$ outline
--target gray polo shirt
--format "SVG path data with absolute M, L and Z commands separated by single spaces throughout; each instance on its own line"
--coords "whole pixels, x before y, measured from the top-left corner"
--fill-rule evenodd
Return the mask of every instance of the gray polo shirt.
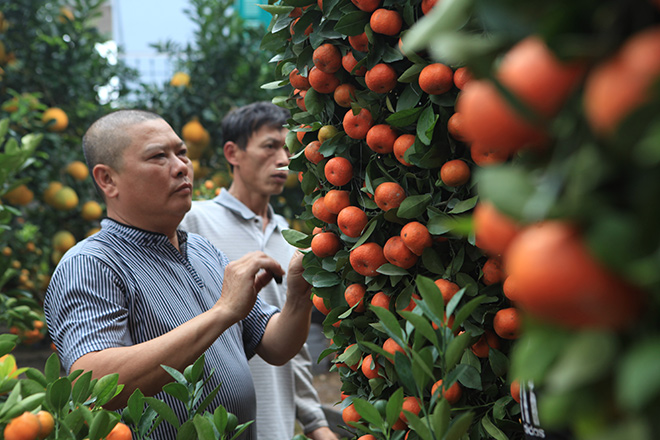
M 299 421 L 306 433 L 322 426 L 328 426 L 318 395 L 313 385 L 311 370 L 311 361 L 308 349 L 305 345 L 300 353 L 284 366 L 272 366 L 256 355 L 249 363 L 257 393 L 257 417 L 256 421 L 259 440 L 289 440 L 294 436 L 295 419 Z M 285 271 L 296 249 L 287 243 L 281 231 L 289 228 L 287 221 L 281 216 L 274 213 L 272 206 L 268 207 L 269 222 L 264 231 L 262 218 L 224 189 L 212 200 L 194 201 L 192 208 L 182 221 L 181 228 L 204 236 L 225 253 L 232 262 L 250 252 L 259 250 L 276 259 Z M 280 286 L 272 281 L 258 294 L 264 301 L 281 308 L 286 300 L 286 276 Z

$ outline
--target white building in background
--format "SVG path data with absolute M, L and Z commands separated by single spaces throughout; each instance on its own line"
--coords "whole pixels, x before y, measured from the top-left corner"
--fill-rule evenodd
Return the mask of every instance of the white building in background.
M 103 16 L 98 25 L 102 32 L 110 34 L 115 46 L 121 48 L 122 52 L 119 56 L 128 66 L 134 68 L 140 72 L 141 81 L 145 83 L 161 84 L 170 80 L 175 67 L 167 55 L 157 53 L 150 45 L 167 41 L 173 41 L 183 46 L 193 39 L 194 25 L 184 11 L 189 5 L 189 0 L 107 0 L 103 10 Z M 248 20 L 268 25 L 271 15 L 259 8 L 257 4 L 268 4 L 267 0 L 235 0 L 235 6 L 241 15 Z

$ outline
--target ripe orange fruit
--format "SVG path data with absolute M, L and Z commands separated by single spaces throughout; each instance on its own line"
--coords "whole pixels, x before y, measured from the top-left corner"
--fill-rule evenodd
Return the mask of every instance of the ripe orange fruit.
M 493 321 L 493 328 L 498 336 L 504 339 L 516 339 L 519 337 L 521 329 L 521 318 L 519 310 L 514 307 L 507 308 L 498 310 L 495 315 Z
M 170 81 L 170 85 L 174 87 L 185 87 L 189 86 L 190 82 L 190 77 L 188 73 L 182 72 L 179 71 L 174 73 Z
M 371 127 L 367 133 L 366 140 L 367 145 L 374 151 L 381 154 L 392 153 L 394 144 L 398 136 L 396 130 L 391 126 L 387 124 L 378 124 Z
M 490 255 L 499 255 L 504 254 L 510 243 L 519 232 L 521 228 L 514 220 L 498 211 L 496 207 L 489 201 L 481 201 L 477 203 L 473 212 L 473 217 L 475 236 L 475 245 Z
M 442 394 L 442 397 L 446 399 L 449 404 L 453 404 L 457 403 L 462 395 L 462 388 L 457 381 L 448 389 L 445 389 L 442 384 L 443 380 L 438 380 L 432 387 L 431 392 L 434 396 L 439 389 Z
M 297 68 L 296 68 L 291 71 L 289 75 L 289 79 L 290 83 L 294 89 L 306 90 L 311 87 L 309 81 L 307 77 L 302 76 Z
M 383 94 L 391 91 L 396 87 L 398 75 L 393 67 L 388 64 L 380 63 L 374 66 L 370 69 L 366 71 L 365 77 L 365 81 L 367 88 L 374 92 Z
M 650 89 L 660 75 L 660 58 L 658 48 L 660 44 L 660 25 L 639 32 L 628 39 L 614 56 L 597 66 L 588 76 L 585 85 L 585 91 L 583 96 L 585 113 L 592 130 L 603 137 L 613 134 L 623 119 L 632 111 L 649 100 L 651 96 Z
M 319 258 L 333 257 L 342 246 L 341 242 L 338 236 L 332 232 L 322 232 L 313 236 L 311 243 L 311 250 Z
M 404 269 L 408 269 L 415 265 L 419 257 L 413 253 L 404 243 L 402 239 L 398 234 L 388 239 L 383 248 L 384 255 L 388 262 Z
M 342 107 L 349 108 L 351 107 L 351 103 L 355 100 L 355 95 L 356 87 L 351 84 L 345 83 L 339 85 L 335 90 L 333 96 L 336 103 Z
M 106 438 L 106 440 L 132 440 L 132 434 L 131 430 L 128 426 L 123 423 L 119 422 L 113 428 Z
M 342 58 L 342 65 L 345 70 L 350 73 L 356 76 L 364 76 L 366 72 L 366 65 L 362 64 L 359 68 L 355 69 L 359 61 L 356 59 L 351 51 L 348 51 Z
M 406 161 L 404 157 L 405 153 L 413 146 L 416 138 L 415 135 L 409 134 L 403 134 L 398 136 L 393 145 L 393 152 L 397 160 L 401 163 L 406 166 L 412 166 L 412 164 Z
M 356 312 L 365 312 L 364 296 L 366 292 L 366 286 L 362 284 L 357 283 L 353 283 L 346 288 L 344 292 L 344 296 L 347 303 L 350 308 L 357 304 L 354 310 Z
M 519 404 L 521 399 L 520 394 L 521 391 L 520 386 L 520 382 L 517 378 L 511 382 L 510 387 L 510 392 L 513 399 Z
M 361 417 L 357 411 L 352 403 L 342 411 L 342 418 L 345 423 L 349 426 L 353 426 L 353 423 L 358 423 L 361 419 Z
M 370 18 L 370 26 L 373 32 L 376 33 L 391 36 L 397 35 L 401 30 L 403 23 L 402 17 L 397 11 L 382 8 L 374 10 Z
M 425 248 L 432 246 L 433 242 L 432 238 L 426 226 L 417 221 L 413 221 L 406 224 L 401 230 L 400 235 L 405 246 L 417 256 L 421 256 Z
M 439 289 L 442 295 L 445 304 L 447 304 L 451 299 L 460 289 L 460 288 L 457 284 L 445 279 L 440 278 L 434 281 L 435 284 Z
M 376 437 L 370 434 L 366 434 L 359 437 L 358 436 L 358 440 L 377 440 Z
M 78 196 L 74 189 L 68 186 L 64 186 L 56 192 L 53 199 L 53 207 L 59 210 L 66 211 L 71 210 L 78 206 L 79 200 Z
M 312 209 L 312 214 L 317 218 L 322 221 L 326 223 L 335 223 L 337 219 L 337 215 L 329 212 L 325 206 L 324 196 L 321 196 L 313 202 Z
M 360 275 L 373 277 L 378 275 L 377 269 L 388 262 L 387 261 L 384 256 L 382 247 L 378 244 L 373 242 L 369 242 L 361 245 L 354 249 L 350 252 L 349 261 L 353 269 Z
M 67 128 L 69 121 L 67 114 L 61 109 L 56 107 L 52 107 L 43 112 L 42 118 L 42 122 L 47 125 L 47 130 L 54 132 L 59 132 L 63 131 Z
M 505 275 L 503 270 L 501 258 L 498 256 L 490 256 L 484 264 L 482 268 L 483 276 L 482 280 L 485 285 L 490 285 L 503 282 L 505 278 Z
M 441 179 L 445 185 L 452 187 L 460 186 L 468 182 L 470 179 L 471 174 L 469 166 L 461 159 L 455 159 L 447 162 L 441 167 L 440 174 Z
M 454 84 L 454 73 L 451 68 L 444 64 L 440 63 L 435 63 L 427 65 L 423 68 L 419 75 L 418 82 L 421 89 L 425 92 L 431 95 L 439 95 L 451 90 Z
M 458 89 L 462 90 L 465 86 L 473 77 L 472 73 L 464 66 L 458 68 L 454 71 L 453 80 L 454 84 Z
M 517 299 L 517 295 L 516 290 L 515 281 L 514 277 L 510 276 L 506 276 L 506 277 L 503 283 L 502 288 L 504 294 L 510 301 L 515 302 Z
M 349 160 L 343 157 L 336 156 L 327 161 L 324 168 L 324 173 L 328 182 L 336 186 L 342 186 L 349 183 L 353 176 L 353 166 Z
M 425 16 L 434 7 L 438 0 L 422 0 L 421 7 L 422 12 Z
M 481 167 L 486 167 L 492 165 L 496 165 L 504 162 L 510 157 L 510 153 L 507 149 L 503 149 L 498 147 L 494 147 L 491 145 L 474 142 L 470 146 L 470 151 L 471 157 L 475 164 Z M 467 137 L 464 142 L 468 142 Z
M 380 291 L 373 296 L 370 302 L 371 305 L 375 307 L 381 307 L 389 310 L 390 301 L 390 297 L 386 294 L 384 292 Z
M 296 101 L 296 105 L 303 111 L 307 111 L 306 106 L 304 99 L 307 91 L 305 90 L 298 90 L 297 88 L 294 92 L 294 96 Z
M 315 66 L 309 71 L 308 78 L 311 88 L 312 88 L 319 93 L 326 94 L 333 93 L 340 83 L 340 80 L 332 73 L 326 73 L 319 69 Z
M 407 411 L 412 413 L 417 416 L 421 410 L 421 402 L 418 397 L 410 396 L 406 396 L 403 401 L 402 410 L 400 414 L 400 419 L 407 423 L 408 421 L 404 411 Z
M 66 168 L 66 172 L 70 175 L 76 180 L 81 181 L 86 179 L 89 175 L 89 170 L 86 164 L 81 161 L 77 160 L 69 163 Z
M 454 112 L 447 122 L 447 129 L 450 135 L 456 140 L 462 142 L 466 142 L 467 138 L 465 134 L 465 129 L 462 114 L 458 112 Z
M 183 139 L 186 143 L 195 144 L 205 146 L 210 142 L 210 137 L 208 132 L 203 126 L 197 119 L 193 119 L 183 125 L 181 132 Z
M 391 338 L 389 338 L 383 342 L 383 350 L 390 354 L 394 357 L 395 356 L 395 352 L 400 352 L 405 355 L 406 353 L 404 349 L 396 342 Z
M 12 419 L 6 426 L 4 430 L 4 440 L 33 440 L 37 438 L 41 429 L 38 417 L 34 414 L 26 411 L 22 414 Z
M 317 164 L 325 158 L 319 151 L 321 146 L 321 142 L 317 141 L 313 141 L 308 143 L 304 150 L 304 154 L 307 159 L 312 163 Z
M 520 308 L 541 319 L 564 326 L 579 328 L 621 329 L 627 326 L 640 315 L 643 305 L 643 297 L 639 289 L 615 274 L 594 258 L 577 228 L 568 222 L 560 221 L 544 221 L 523 229 L 509 246 L 504 258 L 506 273 L 515 280 L 515 301 Z
M 316 309 L 324 315 L 328 314 L 330 310 L 325 304 L 325 299 L 314 294 L 312 296 L 312 302 Z
M 406 196 L 404 189 L 397 182 L 384 182 L 377 186 L 374 193 L 374 200 L 378 207 L 384 211 L 387 211 L 394 208 L 398 208 Z
M 359 52 L 367 52 L 368 50 L 369 41 L 366 32 L 353 36 L 348 36 L 348 42 L 352 48 Z
M 351 0 L 353 4 L 361 10 L 367 12 L 372 12 L 379 7 L 382 0 Z
M 370 353 L 364 357 L 362 362 L 361 369 L 364 375 L 369 379 L 374 379 L 379 377 L 379 373 L 380 367 L 376 361 Z
M 472 352 L 479 358 L 488 358 L 490 348 L 499 349 L 500 343 L 497 335 L 493 331 L 489 330 L 485 330 L 476 343 L 474 343 L 471 347 Z
M 337 72 L 342 66 L 341 60 L 342 56 L 338 48 L 329 42 L 321 45 L 313 51 L 312 58 L 314 65 L 323 72 L 331 74 Z
M 54 428 L 54 419 L 51 413 L 44 410 L 40 410 L 36 415 L 38 419 L 40 426 L 40 430 L 38 436 L 39 439 L 43 440 L 50 435 Z
M 537 117 L 547 120 L 556 114 L 573 90 L 583 74 L 584 68 L 582 63 L 561 62 L 539 37 L 533 36 L 523 40 L 510 49 L 503 58 L 496 73 L 498 80 L 535 113 Z M 541 123 L 533 123 L 519 115 L 500 94 L 492 83 L 481 80 L 472 80 L 466 85 L 457 102 L 457 111 L 464 113 L 466 132 L 472 142 L 477 142 L 512 153 L 522 148 L 543 146 L 547 139 Z
M 370 111 L 365 108 L 361 108 L 359 112 L 356 115 L 351 108 L 346 113 L 343 119 L 342 125 L 346 135 L 354 139 L 362 139 L 366 138 L 367 132 L 373 125 L 373 119 Z
M 28 204 L 33 201 L 34 197 L 34 192 L 28 188 L 25 184 L 21 184 L 6 193 L 3 197 L 10 205 L 23 206 Z
M 333 189 L 327 192 L 324 199 L 325 206 L 328 211 L 334 214 L 339 214 L 341 210 L 350 205 L 350 195 L 349 191 Z
M 362 209 L 356 206 L 347 206 L 340 211 L 337 217 L 337 224 L 342 233 L 350 237 L 357 238 L 361 235 L 368 222 L 368 216 Z

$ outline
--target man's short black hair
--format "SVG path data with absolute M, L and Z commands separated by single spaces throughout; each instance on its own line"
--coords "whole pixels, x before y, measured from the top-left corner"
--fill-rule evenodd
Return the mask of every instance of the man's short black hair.
M 291 117 L 289 111 L 270 102 L 266 101 L 252 103 L 232 110 L 224 117 L 222 123 L 223 145 L 230 141 L 235 143 L 240 149 L 244 150 L 247 146 L 250 136 L 264 126 L 276 128 L 282 128 L 286 122 Z

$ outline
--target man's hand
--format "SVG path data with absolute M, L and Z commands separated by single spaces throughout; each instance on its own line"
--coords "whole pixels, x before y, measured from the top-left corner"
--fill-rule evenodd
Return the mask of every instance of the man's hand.
M 339 440 L 339 438 L 330 428 L 326 426 L 327 427 L 321 427 L 314 430 L 308 433 L 305 433 L 305 436 L 312 440 Z
M 215 306 L 221 308 L 228 318 L 234 322 L 238 322 L 248 316 L 254 305 L 259 291 L 276 276 L 282 277 L 285 273 L 282 268 L 274 259 L 259 251 L 255 251 L 247 254 L 239 259 L 229 263 L 226 267 L 223 282 L 222 294 Z
M 311 296 L 311 286 L 303 277 L 304 267 L 303 269 L 302 261 L 304 256 L 301 252 L 297 251 L 290 261 L 288 269 L 287 286 L 289 294 L 294 296 L 297 298 L 303 298 L 309 300 Z

